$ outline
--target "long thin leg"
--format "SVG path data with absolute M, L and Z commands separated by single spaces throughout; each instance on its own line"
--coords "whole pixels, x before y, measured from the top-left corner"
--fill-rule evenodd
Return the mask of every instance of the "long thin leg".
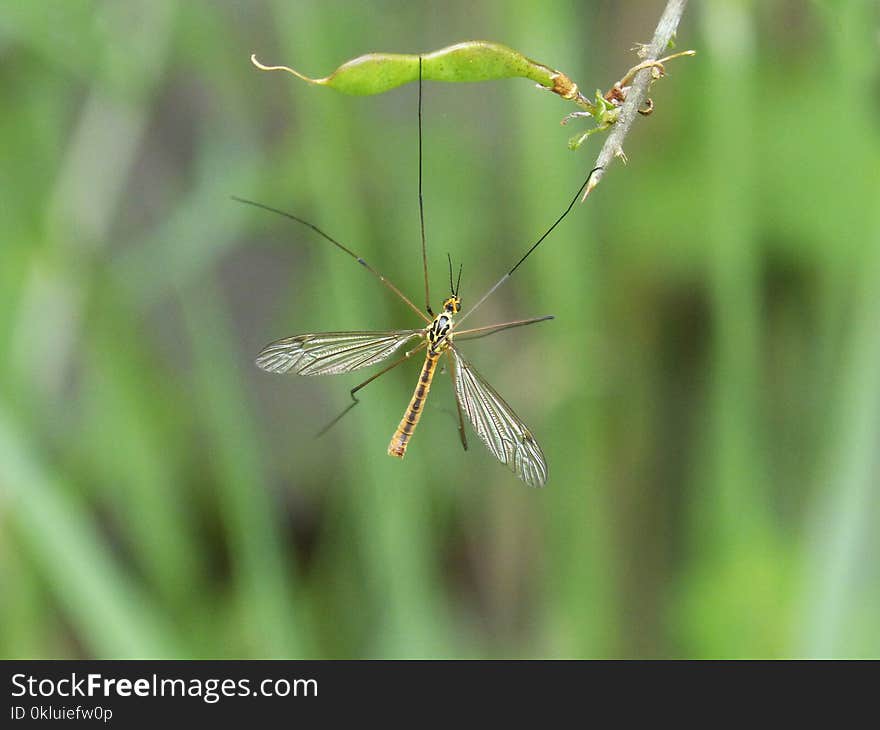
M 422 349 L 426 344 L 425 340 L 413 349 L 405 353 L 402 357 L 373 375 L 350 390 L 350 395 L 353 402 L 346 407 L 343 411 L 334 418 L 316 434 L 315 438 L 319 438 L 327 432 L 361 401 L 354 395 L 360 390 L 383 375 L 407 360 L 414 354 Z
M 458 427 L 460 438 L 464 451 L 468 451 L 468 445 L 464 422 L 463 413 L 461 403 L 455 386 L 456 382 L 455 363 L 454 358 L 448 357 L 450 375 L 452 380 L 453 392 L 456 403 L 459 425 Z
M 425 307 L 428 314 L 433 318 L 434 314 L 431 307 L 430 301 L 428 267 L 427 263 L 426 242 L 423 197 L 423 179 L 422 168 L 423 164 L 422 143 L 422 58 L 420 54 L 419 59 L 418 100 L 418 189 L 421 241 L 421 247 L 423 262 L 425 297 Z
M 587 186 L 592 175 L 601 168 L 598 167 L 591 170 L 586 179 L 566 209 L 547 230 L 526 252 L 512 268 L 503 276 L 465 313 L 458 320 L 459 324 L 462 322 L 484 303 L 497 289 L 509 279 L 516 270 L 535 250 L 560 223 L 569 213 L 578 199 L 581 193 Z
M 475 328 L 455 331 L 454 336 L 455 340 L 468 339 L 475 339 L 488 336 L 511 328 L 518 327 L 554 319 L 554 315 L 545 315 L 543 316 Z
M 376 270 L 364 259 L 338 241 L 313 224 L 294 215 L 267 205 L 235 196 L 231 196 L 233 200 L 271 212 L 275 213 L 299 223 L 311 229 L 356 260 L 362 266 L 378 279 L 381 283 L 392 291 L 420 317 L 427 322 L 432 321 L 425 314 L 390 281 L 383 275 Z

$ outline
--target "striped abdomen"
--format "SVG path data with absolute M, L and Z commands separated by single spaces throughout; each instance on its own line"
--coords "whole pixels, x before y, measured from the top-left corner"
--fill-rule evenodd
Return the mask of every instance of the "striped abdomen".
M 388 447 L 388 455 L 403 459 L 409 441 L 419 421 L 425 401 L 429 392 L 440 353 L 432 353 L 429 349 L 418 382 L 408 407 L 395 432 Z

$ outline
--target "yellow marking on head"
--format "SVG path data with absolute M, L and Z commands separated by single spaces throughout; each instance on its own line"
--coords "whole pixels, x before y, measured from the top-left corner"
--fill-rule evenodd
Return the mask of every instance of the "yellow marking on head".
M 459 313 L 461 309 L 461 299 L 456 295 L 454 295 L 444 300 L 443 305 L 443 310 L 448 313 L 455 314 Z

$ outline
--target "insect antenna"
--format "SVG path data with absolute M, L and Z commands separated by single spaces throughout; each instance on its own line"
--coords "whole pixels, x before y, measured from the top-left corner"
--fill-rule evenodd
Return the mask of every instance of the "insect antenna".
M 453 285 L 453 266 L 450 253 L 447 253 L 448 263 L 448 267 L 450 290 L 451 294 L 455 296 L 459 295 L 462 270 L 463 264 L 460 264 L 456 283 Z
M 507 273 L 502 276 L 477 302 L 474 306 L 457 321 L 459 325 L 480 306 L 503 284 L 507 281 L 516 270 L 536 249 L 570 212 L 577 201 L 582 192 L 586 187 L 594 173 L 603 168 L 597 167 L 592 169 L 565 210 L 547 230 L 526 252 Z

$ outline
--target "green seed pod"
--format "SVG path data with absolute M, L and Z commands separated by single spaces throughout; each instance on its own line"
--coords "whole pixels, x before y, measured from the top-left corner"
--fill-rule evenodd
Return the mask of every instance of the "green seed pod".
M 580 96 L 576 85 L 564 74 L 528 58 L 514 50 L 501 44 L 484 41 L 466 41 L 421 56 L 423 79 L 450 82 L 476 82 L 504 78 L 523 77 L 531 80 L 568 100 L 576 100 Z M 261 70 L 284 70 L 311 84 L 331 87 L 343 93 L 358 95 L 379 94 L 406 83 L 418 80 L 420 55 L 415 54 L 370 53 L 346 62 L 325 78 L 312 79 L 286 66 L 265 66 L 252 55 L 251 61 Z

